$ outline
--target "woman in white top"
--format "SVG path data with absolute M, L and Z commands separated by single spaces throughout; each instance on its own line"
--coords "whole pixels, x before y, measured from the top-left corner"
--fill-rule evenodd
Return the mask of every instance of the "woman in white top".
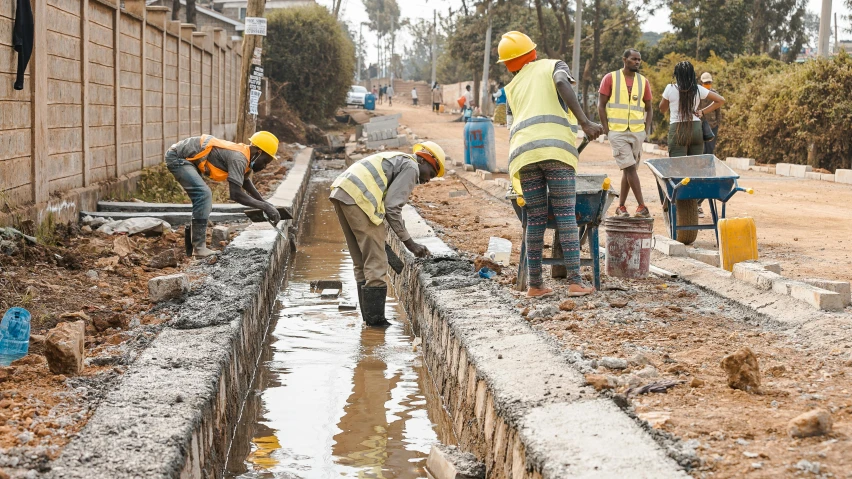
M 670 112 L 670 124 L 668 136 L 668 148 L 670 157 L 693 155 L 699 155 L 703 153 L 704 145 L 701 123 L 701 119 L 704 114 L 717 110 L 725 103 L 725 99 L 717 93 L 709 90 L 697 84 L 694 68 L 690 62 L 684 61 L 677 64 L 674 69 L 674 83 L 667 85 L 662 95 L 662 99 L 659 108 L 662 113 Z M 713 102 L 704 109 L 698 109 L 700 100 L 709 99 Z

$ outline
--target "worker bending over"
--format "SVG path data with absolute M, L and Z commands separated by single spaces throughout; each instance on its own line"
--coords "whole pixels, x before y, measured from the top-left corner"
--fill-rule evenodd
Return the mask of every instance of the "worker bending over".
M 169 170 L 187 193 L 193 204 L 192 212 L 191 239 L 195 257 L 206 257 L 216 253 L 206 247 L 206 234 L 207 224 L 212 208 L 212 193 L 202 177 L 206 177 L 214 181 L 228 181 L 230 199 L 245 206 L 262 210 L 268 218 L 276 223 L 280 220 L 280 215 L 274 206 L 264 200 L 251 181 L 251 172 L 260 172 L 276 157 L 279 141 L 272 133 L 261 131 L 251 136 L 249 145 L 220 140 L 210 135 L 190 137 L 172 145 L 165 154 L 165 162 Z
M 413 154 L 398 152 L 382 152 L 366 157 L 355 163 L 333 181 L 330 198 L 338 217 L 352 258 L 362 316 L 369 326 L 384 326 L 390 324 L 385 318 L 385 301 L 387 293 L 386 275 L 388 264 L 385 248 L 386 230 L 383 221 L 387 222 L 409 251 L 418 257 L 425 257 L 430 253 L 426 247 L 415 242 L 407 231 L 401 216 L 401 212 L 415 186 L 445 175 L 445 152 L 435 142 L 427 141 L 413 146 Z
M 559 60 L 537 59 L 536 46 L 527 35 L 513 30 L 503 35 L 498 47 L 499 63 L 504 63 L 514 77 L 505 88 L 507 100 L 507 123 L 510 130 L 509 172 L 515 192 L 523 195 L 527 210 L 526 249 L 529 272 L 528 297 L 540 297 L 552 294 L 552 289 L 543 287 L 541 266 L 543 241 L 548 219 L 548 193 L 552 205 L 569 280 L 568 296 L 582 296 L 594 292 L 594 288 L 585 285 L 580 274 L 580 246 L 575 210 L 576 195 L 575 176 L 579 153 L 576 148 L 577 121 L 591 140 L 602 134 L 602 126 L 589 120 L 580 107 L 577 96 L 571 85 L 573 78 L 567 64 Z

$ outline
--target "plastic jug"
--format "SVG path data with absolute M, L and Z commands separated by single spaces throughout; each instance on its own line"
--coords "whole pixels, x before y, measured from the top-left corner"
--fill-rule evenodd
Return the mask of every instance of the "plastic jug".
M 512 249 L 512 245 L 511 241 L 500 237 L 490 237 L 488 247 L 486 251 L 485 256 L 495 262 L 504 266 L 508 266 L 510 261 L 510 257 Z
M 473 165 L 475 169 L 496 172 L 496 156 L 494 128 L 491 119 L 483 117 L 474 117 L 469 120 L 464 129 L 465 139 L 465 163 Z
M 0 366 L 8 366 L 14 361 L 27 355 L 30 336 L 30 322 L 31 314 L 25 309 L 17 307 L 13 307 L 6 312 L 0 322 Z

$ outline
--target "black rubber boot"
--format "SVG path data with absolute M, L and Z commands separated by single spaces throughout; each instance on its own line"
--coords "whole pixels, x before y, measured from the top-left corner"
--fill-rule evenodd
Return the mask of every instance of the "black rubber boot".
M 362 317 L 366 322 L 366 317 L 363 306 L 364 305 L 362 288 L 366 285 L 366 281 L 356 281 L 357 288 L 358 300 L 358 307 L 362 315 Z
M 363 303 L 362 312 L 364 319 L 368 326 L 372 326 L 381 327 L 390 325 L 385 316 L 385 304 L 387 292 L 387 286 L 375 287 L 371 287 L 363 286 L 362 291 Z
M 216 252 L 207 248 L 206 245 L 206 240 L 207 220 L 197 220 L 193 219 L 192 222 L 191 235 L 192 239 L 193 253 L 194 257 L 207 257 L 216 254 Z

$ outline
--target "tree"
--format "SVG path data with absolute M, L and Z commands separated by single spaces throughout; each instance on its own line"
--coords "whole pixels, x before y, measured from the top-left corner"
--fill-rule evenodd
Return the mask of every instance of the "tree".
M 282 92 L 288 104 L 305 122 L 318 121 L 332 116 L 338 107 L 343 105 L 354 74 L 355 64 L 354 44 L 349 40 L 341 25 L 327 9 L 318 5 L 274 10 L 268 17 L 268 32 L 263 53 L 264 73 L 274 81 L 288 84 Z
M 378 38 L 380 55 L 381 56 L 380 63 L 388 66 L 392 66 L 392 62 L 386 61 L 395 50 L 395 40 L 396 32 L 404 25 L 400 20 L 400 10 L 397 0 L 362 0 L 369 19 L 370 29 L 375 32 Z
M 408 25 L 407 28 L 413 40 L 407 45 L 403 47 L 403 70 L 404 78 L 416 81 L 431 81 L 431 60 L 432 38 L 433 22 L 425 19 L 420 19 L 415 22 Z M 439 57 L 443 50 L 444 36 L 436 33 L 436 53 Z

